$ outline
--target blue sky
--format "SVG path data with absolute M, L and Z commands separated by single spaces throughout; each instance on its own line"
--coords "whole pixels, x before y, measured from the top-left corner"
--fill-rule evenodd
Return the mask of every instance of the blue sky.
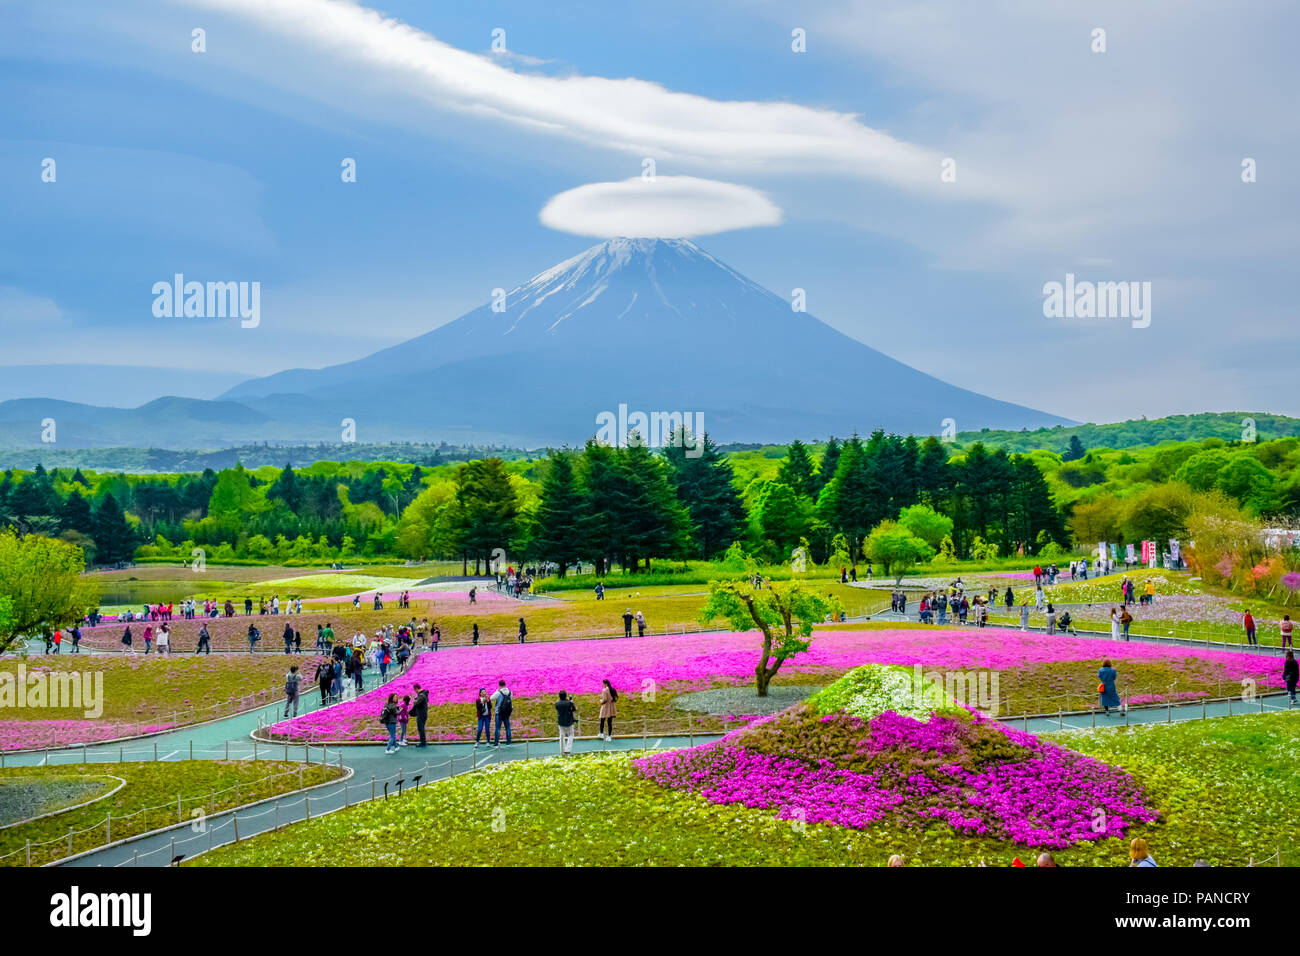
M 1216 409 L 1300 413 L 1293 265 L 1297 257 L 1297 68 L 1290 48 L 1300 16 L 1285 4 L 1127 3 L 930 2 L 504 3 L 390 3 L 378 8 L 324 0 L 216 0 L 29 3 L 0 1 L 0 222 L 0 364 L 155 366 L 156 394 L 174 393 L 202 370 L 254 375 L 349 360 L 438 326 L 598 240 L 542 225 L 539 211 L 567 190 L 637 177 L 651 156 L 661 177 L 694 177 L 722 209 L 750 192 L 779 211 L 779 224 L 709 231 L 733 220 L 697 205 L 700 246 L 782 295 L 804 287 L 811 313 L 885 352 L 964 387 L 1083 420 Z M 1041 287 L 1069 271 L 1084 279 L 1152 282 L 1152 324 L 1044 318 Z M 154 318 L 150 288 L 180 271 L 191 279 L 260 281 L 263 324 Z M 623 215 L 616 192 L 594 202 L 572 201 L 563 223 L 579 232 L 593 213 Z M 342 158 L 357 159 L 357 183 L 340 182 Z M 940 182 L 939 160 L 956 159 L 957 182 Z M 1241 182 L 1242 158 L 1257 160 L 1258 182 Z M 41 182 L 43 158 L 56 159 L 57 182 Z M 806 31 L 807 53 L 790 50 L 794 27 Z M 206 30 L 206 53 L 191 52 L 193 28 Z M 627 208 L 628 234 L 646 228 L 641 213 Z M 1106 53 L 1091 50 L 1093 28 L 1106 29 Z M 504 28 L 507 53 L 491 51 L 493 29 Z M 59 397 L 85 398 L 65 379 Z

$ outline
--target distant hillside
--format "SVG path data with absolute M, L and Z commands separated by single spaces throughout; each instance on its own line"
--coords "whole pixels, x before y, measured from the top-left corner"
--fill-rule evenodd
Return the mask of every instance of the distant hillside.
M 31 469 L 38 463 L 47 468 L 84 468 L 104 472 L 122 472 L 134 474 L 160 473 L 167 474 L 201 472 L 208 467 L 218 471 L 241 463 L 250 470 L 265 466 L 302 468 L 319 461 L 388 461 L 432 467 L 446 463 L 466 461 L 493 456 L 509 461 L 534 456 L 540 453 L 494 446 L 462 446 L 443 443 L 336 443 L 332 444 L 298 445 L 257 444 L 224 449 L 181 451 L 122 447 L 78 449 L 49 446 L 12 451 L 0 450 L 0 468 Z
M 1214 437 L 1230 441 L 1242 440 L 1247 418 L 1254 423 L 1256 440 L 1262 441 L 1281 437 L 1300 436 L 1300 419 L 1279 415 L 1249 412 L 1224 412 L 1173 416 L 1157 419 L 1143 418 L 1108 424 L 1088 424 L 1015 431 L 986 429 L 958 433 L 955 444 L 961 448 L 977 442 L 1005 449 L 1009 452 L 1026 452 L 1040 449 L 1060 453 L 1066 452 L 1071 436 L 1077 435 L 1083 446 L 1089 449 L 1102 447 L 1115 449 L 1155 445 L 1165 441 L 1196 441 Z

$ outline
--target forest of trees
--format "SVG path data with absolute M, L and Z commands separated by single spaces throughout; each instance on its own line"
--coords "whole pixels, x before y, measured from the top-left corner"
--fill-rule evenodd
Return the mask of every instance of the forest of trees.
M 977 537 L 1007 552 L 1065 540 L 1065 528 L 1040 471 L 1028 459 L 977 447 L 952 460 L 940 442 L 877 433 L 830 441 L 818 455 L 794 441 L 776 474 L 740 485 L 730 463 L 707 438 L 698 457 L 675 445 L 656 453 L 642 446 L 614 448 L 593 443 L 578 451 L 556 451 L 533 461 L 506 462 L 494 457 L 430 469 L 390 462 L 371 465 L 319 463 L 304 469 L 232 468 L 177 475 L 100 475 L 60 469 L 7 472 L 0 484 L 0 525 L 57 536 L 83 547 L 92 563 L 108 564 L 133 557 L 188 556 L 192 548 L 204 548 L 208 558 L 311 561 L 352 555 L 455 558 L 482 570 L 498 551 L 516 559 L 615 561 L 627 569 L 649 564 L 652 558 L 715 558 L 735 542 L 762 559 L 782 561 L 803 541 L 816 562 L 832 552 L 840 535 L 856 559 L 866 534 L 910 505 L 925 504 L 952 518 L 951 545 L 962 554 Z
M 1215 508 L 1281 520 L 1300 511 L 1300 438 L 1249 443 L 1210 439 L 1129 450 L 1089 449 L 1077 441 L 1062 454 L 1038 450 L 1024 456 L 976 443 L 966 448 L 877 431 L 868 436 L 723 454 L 707 437 L 697 458 L 680 446 L 615 448 L 594 443 L 529 459 L 479 458 L 430 466 L 397 462 L 318 462 L 306 467 L 229 468 L 168 475 L 113 474 L 60 468 L 5 472 L 0 483 L 0 526 L 62 538 L 84 549 L 88 563 L 103 565 L 130 559 L 187 558 L 199 547 L 210 560 L 310 563 L 355 558 L 455 559 L 480 572 L 503 555 L 511 561 L 614 562 L 626 569 L 648 567 L 653 559 L 714 559 L 735 545 L 762 562 L 785 562 L 801 547 L 813 562 L 857 560 L 865 553 L 920 560 L 934 552 L 956 557 L 1056 553 L 1065 545 L 1181 536 L 1192 511 L 1215 497 Z

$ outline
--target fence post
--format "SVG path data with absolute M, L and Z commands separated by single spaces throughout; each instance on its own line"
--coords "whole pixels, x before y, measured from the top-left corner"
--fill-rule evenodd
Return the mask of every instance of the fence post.
M 157 742 L 155 741 L 153 745 L 154 761 L 156 762 L 158 759 Z
M 68 833 L 68 855 L 71 856 L 72 854 L 74 827 L 69 824 Z
M 119 746 L 119 763 L 124 762 L 124 751 L 122 746 Z
M 237 814 L 232 815 L 232 820 L 234 827 L 235 843 L 239 842 L 238 821 Z M 174 853 L 173 856 L 174 859 Z
M 310 821 L 310 795 L 306 795 L 304 799 L 305 810 L 306 820 Z
M 29 838 L 26 842 L 26 864 L 29 868 L 31 865 L 31 842 Z
M 215 798 L 216 792 L 214 788 L 210 795 L 209 808 L 209 813 L 215 813 Z
M 178 823 L 183 822 L 182 797 L 178 792 L 177 799 L 177 815 Z
M 371 784 L 372 795 L 371 799 L 374 800 L 376 791 L 375 787 L 376 783 L 376 778 L 373 774 Z
M 82 762 L 83 764 L 88 762 L 87 757 L 87 750 L 86 745 L 87 744 L 83 743 L 83 755 L 82 753 L 83 758 Z
M 106 843 L 112 843 L 111 818 L 111 811 L 108 811 L 106 817 L 105 826 L 106 824 Z

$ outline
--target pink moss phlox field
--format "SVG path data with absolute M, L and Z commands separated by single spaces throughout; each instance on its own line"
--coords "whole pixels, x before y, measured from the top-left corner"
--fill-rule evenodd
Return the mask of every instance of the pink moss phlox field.
M 684 691 L 707 688 L 721 682 L 740 683 L 751 679 L 756 660 L 756 633 L 749 632 L 489 645 L 451 648 L 422 654 L 406 674 L 374 690 L 377 674 L 368 671 L 365 681 L 373 688 L 356 699 L 271 726 L 271 735 L 314 740 L 382 740 L 386 733 L 376 721 L 388 693 L 410 694 L 416 681 L 429 691 L 430 705 L 461 703 L 470 709 L 466 724 L 472 728 L 472 702 L 480 688 L 495 690 L 498 679 L 506 679 L 517 699 L 554 695 L 561 689 L 573 694 L 598 693 L 605 677 L 623 692 L 640 692 L 644 686 L 673 686 Z M 1119 646 L 1105 640 L 1052 636 L 995 628 L 977 630 L 891 630 L 818 632 L 809 651 L 785 663 L 783 671 L 844 670 L 870 662 L 958 669 L 1011 669 L 1042 662 L 1092 661 L 1108 655 L 1119 660 L 1179 661 L 1190 656 L 1223 666 L 1223 680 L 1255 679 L 1262 686 L 1280 686 L 1280 668 L 1249 654 L 1164 647 L 1134 642 Z M 304 693 L 311 692 L 312 671 L 304 671 Z
M 653 755 L 632 761 L 640 775 L 660 785 L 698 794 L 713 803 L 775 810 L 778 817 L 861 829 L 885 817 L 903 822 L 940 821 L 960 833 L 1008 840 L 1025 846 L 1059 849 L 1084 841 L 1123 836 L 1130 823 L 1152 821 L 1158 815 L 1145 804 L 1141 788 L 1124 771 L 974 715 L 969 720 L 935 715 L 926 723 L 888 711 L 868 721 L 842 713 L 819 716 L 803 704 L 696 748 Z
M 81 744 L 160 732 L 174 727 L 172 723 L 151 723 L 96 719 L 48 719 L 44 720 L 0 720 L 0 750 L 6 751 L 61 748 Z

